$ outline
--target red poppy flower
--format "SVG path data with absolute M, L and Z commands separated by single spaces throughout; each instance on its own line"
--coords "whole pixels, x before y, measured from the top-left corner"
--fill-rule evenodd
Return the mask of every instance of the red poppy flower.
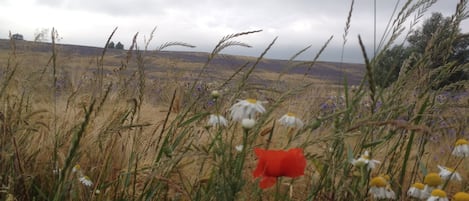
M 259 185 L 262 189 L 272 187 L 276 183 L 277 177 L 284 176 L 295 178 L 304 175 L 304 171 L 306 166 L 306 160 L 303 154 L 303 149 L 297 148 L 291 149 L 287 151 L 281 150 L 267 150 L 256 148 L 254 150 L 256 155 L 258 159 L 258 164 L 256 168 L 253 173 L 254 178 L 262 177 Z

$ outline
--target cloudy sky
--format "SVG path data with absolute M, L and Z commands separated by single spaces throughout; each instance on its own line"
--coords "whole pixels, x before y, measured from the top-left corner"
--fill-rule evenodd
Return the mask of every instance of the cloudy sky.
M 114 28 L 119 27 L 112 41 L 120 41 L 128 48 L 134 34 L 139 31 L 139 43 L 143 47 L 143 37 L 149 37 L 152 28 L 157 27 L 151 47 L 155 48 L 165 42 L 176 41 L 184 42 L 197 46 L 193 49 L 172 48 L 167 50 L 181 50 L 210 52 L 219 40 L 225 35 L 239 32 L 262 29 L 262 32 L 241 37 L 237 40 L 251 44 L 253 48 L 231 47 L 222 53 L 258 56 L 277 35 L 278 40 L 268 54 L 268 58 L 288 59 L 298 51 L 309 45 L 313 46 L 299 58 L 304 59 L 313 59 L 316 53 L 330 36 L 335 36 L 319 60 L 340 61 L 342 38 L 351 0 L 236 0 L 72 0 L 0 0 L 0 38 L 8 38 L 8 32 L 23 34 L 26 40 L 32 40 L 38 31 L 55 27 L 61 38 L 60 43 L 85 45 L 102 47 Z M 357 35 L 360 34 L 364 40 L 370 53 L 373 51 L 373 0 L 356 0 L 352 16 L 344 57 L 345 62 L 363 62 L 358 45 Z M 397 0 L 377 0 L 377 34 L 380 38 L 392 13 Z M 447 16 L 454 12 L 458 0 L 439 0 L 427 13 L 426 17 L 437 10 Z M 462 28 L 464 32 L 469 31 L 467 19 Z M 399 9 L 406 0 L 400 0 Z

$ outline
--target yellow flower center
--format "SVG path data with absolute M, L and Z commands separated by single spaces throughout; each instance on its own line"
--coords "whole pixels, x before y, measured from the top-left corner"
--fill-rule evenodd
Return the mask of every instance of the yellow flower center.
M 292 117 L 295 117 L 295 113 L 289 112 L 285 115 Z
M 458 201 L 469 201 L 469 194 L 464 192 L 460 192 L 456 193 L 453 197 L 453 200 Z
M 379 187 L 386 187 L 387 183 L 386 179 L 380 176 L 372 178 L 370 182 L 370 186 Z
M 80 168 L 81 168 L 79 164 L 78 164 L 74 166 L 75 171 L 76 170 L 80 170 Z
M 383 178 L 387 180 L 385 181 L 390 181 L 390 176 L 386 174 L 387 175 L 382 175 Z
M 367 154 L 364 154 L 361 156 L 363 159 L 370 160 L 370 156 Z
M 469 142 L 467 140 L 463 139 L 458 139 L 460 140 L 457 140 L 455 144 L 456 146 L 465 145 L 469 145 Z
M 446 193 L 442 190 L 438 189 L 436 189 L 431 192 L 431 196 L 442 198 L 443 198 L 447 197 Z
M 246 99 L 246 101 L 252 104 L 256 104 L 257 102 L 257 100 L 255 99 L 250 98 Z
M 441 184 L 442 182 L 442 180 L 440 176 L 438 175 L 440 174 L 434 173 L 430 173 L 426 175 L 424 179 L 424 183 L 430 186 L 435 187 Z
M 417 188 L 415 189 L 423 190 L 424 188 L 424 184 L 417 182 L 413 184 L 412 187 Z

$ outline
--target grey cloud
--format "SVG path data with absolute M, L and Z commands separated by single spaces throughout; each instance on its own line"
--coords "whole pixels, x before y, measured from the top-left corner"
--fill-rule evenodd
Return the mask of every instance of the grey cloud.
M 319 49 L 330 36 L 334 34 L 334 38 L 321 59 L 328 60 L 338 60 L 343 41 L 342 37 L 351 1 L 335 0 L 328 1 L 310 0 L 285 1 L 275 0 L 240 0 L 236 1 L 192 0 L 79 0 L 35 0 L 35 6 L 45 6 L 59 10 L 79 11 L 86 14 L 106 17 L 106 22 L 101 19 L 95 19 L 94 25 L 84 24 L 78 25 L 84 30 L 80 32 L 81 36 L 64 36 L 64 39 L 73 38 L 70 43 L 89 41 L 85 44 L 95 43 L 100 47 L 114 26 L 120 26 L 114 39 L 129 42 L 135 32 L 140 32 L 140 37 L 148 33 L 154 26 L 158 26 L 156 37 L 157 43 L 169 41 L 183 41 L 197 46 L 196 51 L 210 51 L 220 38 L 228 34 L 256 29 L 264 29 L 262 33 L 244 37 L 238 39 L 254 46 L 250 49 L 240 48 L 229 49 L 227 53 L 238 53 L 244 55 L 257 56 L 274 37 L 279 36 L 277 43 L 268 54 L 269 57 L 286 59 L 307 45 L 312 45 L 311 54 L 315 54 L 314 49 Z M 361 62 L 361 54 L 358 47 L 357 35 L 361 35 L 369 50 L 373 45 L 373 0 L 356 0 L 355 3 L 348 35 L 344 58 L 353 61 Z M 386 1 L 377 1 L 377 37 L 380 38 L 392 13 L 396 1 Z M 428 17 L 432 11 L 439 11 L 446 15 L 450 15 L 454 11 L 457 0 L 441 0 L 427 13 Z M 397 12 L 405 1 L 401 0 Z M 82 34 L 91 31 L 86 29 L 92 29 L 93 34 Z M 312 59 L 306 55 L 303 59 Z M 31 27 L 33 30 L 38 27 Z

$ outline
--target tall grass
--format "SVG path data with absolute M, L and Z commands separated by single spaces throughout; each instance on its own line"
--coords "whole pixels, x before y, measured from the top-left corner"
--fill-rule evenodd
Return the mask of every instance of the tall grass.
M 1 62 L 0 164 L 1 200 L 18 200 L 374 200 L 369 193 L 370 177 L 387 174 L 390 178 L 390 186 L 400 200 L 407 200 L 406 192 L 412 182 L 420 182 L 427 173 L 437 171 L 437 164 L 455 168 L 466 180 L 469 176 L 467 159 L 460 160 L 450 155 L 457 138 L 468 138 L 468 82 L 457 83 L 464 91 L 433 90 L 425 84 L 430 77 L 445 78 L 452 70 L 468 68 L 467 64 L 457 66 L 447 62 L 438 70 L 425 71 L 431 56 L 437 53 L 449 54 L 448 44 L 453 44 L 454 36 L 443 41 L 431 40 L 424 54 L 410 57 L 414 62 L 401 73 L 397 82 L 385 90 L 376 86 L 372 74 L 375 62 L 403 30 L 403 23 L 416 11 L 416 20 L 435 2 L 422 0 L 414 3 L 408 1 L 396 17 L 384 37 L 390 36 L 387 43 L 382 39 L 376 57 L 369 59 L 360 38 L 367 73 L 360 86 L 317 85 L 308 75 L 314 74 L 314 64 L 333 37 L 331 37 L 308 64 L 307 74 L 298 75 L 297 81 L 284 82 L 289 68 L 271 80 L 274 85 L 263 87 L 258 85 L 257 66 L 276 41 L 275 37 L 257 59 L 239 66 L 223 79 L 209 73 L 216 72 L 211 62 L 227 48 L 247 48 L 251 46 L 239 40 L 262 30 L 235 33 L 223 37 L 209 55 L 205 63 L 186 80 L 185 73 L 172 68 L 179 64 L 167 62 L 159 64 L 167 66 L 166 79 L 155 79 L 148 66 L 156 54 L 171 46 L 194 47 L 184 42 L 164 42 L 156 52 L 147 49 L 153 37 L 154 29 L 142 49 L 138 47 L 136 34 L 128 51 L 114 51 L 104 48 L 100 56 L 77 59 L 61 51 L 55 40 L 57 33 L 53 29 L 51 50 L 49 54 L 34 55 L 15 40 L 11 40 L 7 59 Z M 253 148 L 286 149 L 298 146 L 303 149 L 307 159 L 305 175 L 296 179 L 279 178 L 277 185 L 269 189 L 260 189 L 252 174 L 257 162 L 253 152 Z M 228 110 L 236 99 L 255 98 L 266 102 L 266 112 L 256 117 L 256 126 L 246 130 L 237 122 L 231 120 L 227 126 L 207 126 L 206 120 L 210 114 L 230 115 Z M 372 157 L 382 162 L 371 171 L 351 165 L 350 161 L 366 150 L 370 151 Z M 275 122 L 285 112 L 294 112 L 306 123 L 302 129 L 285 128 Z M 446 183 L 444 187 L 450 196 L 459 191 L 469 191 L 467 181 Z M 461 0 L 452 19 L 455 26 L 462 21 L 466 2 Z M 351 23 L 352 3 L 343 38 L 345 44 Z M 213 98 L 210 94 L 214 90 L 221 92 L 221 97 Z M 309 46 L 291 57 L 291 65 L 296 57 L 307 50 Z M 92 181 L 91 186 L 81 183 L 85 177 Z M 444 30 L 434 33 L 435 38 Z M 239 145 L 244 145 L 241 150 L 235 149 Z M 110 42 L 116 28 L 108 38 Z

